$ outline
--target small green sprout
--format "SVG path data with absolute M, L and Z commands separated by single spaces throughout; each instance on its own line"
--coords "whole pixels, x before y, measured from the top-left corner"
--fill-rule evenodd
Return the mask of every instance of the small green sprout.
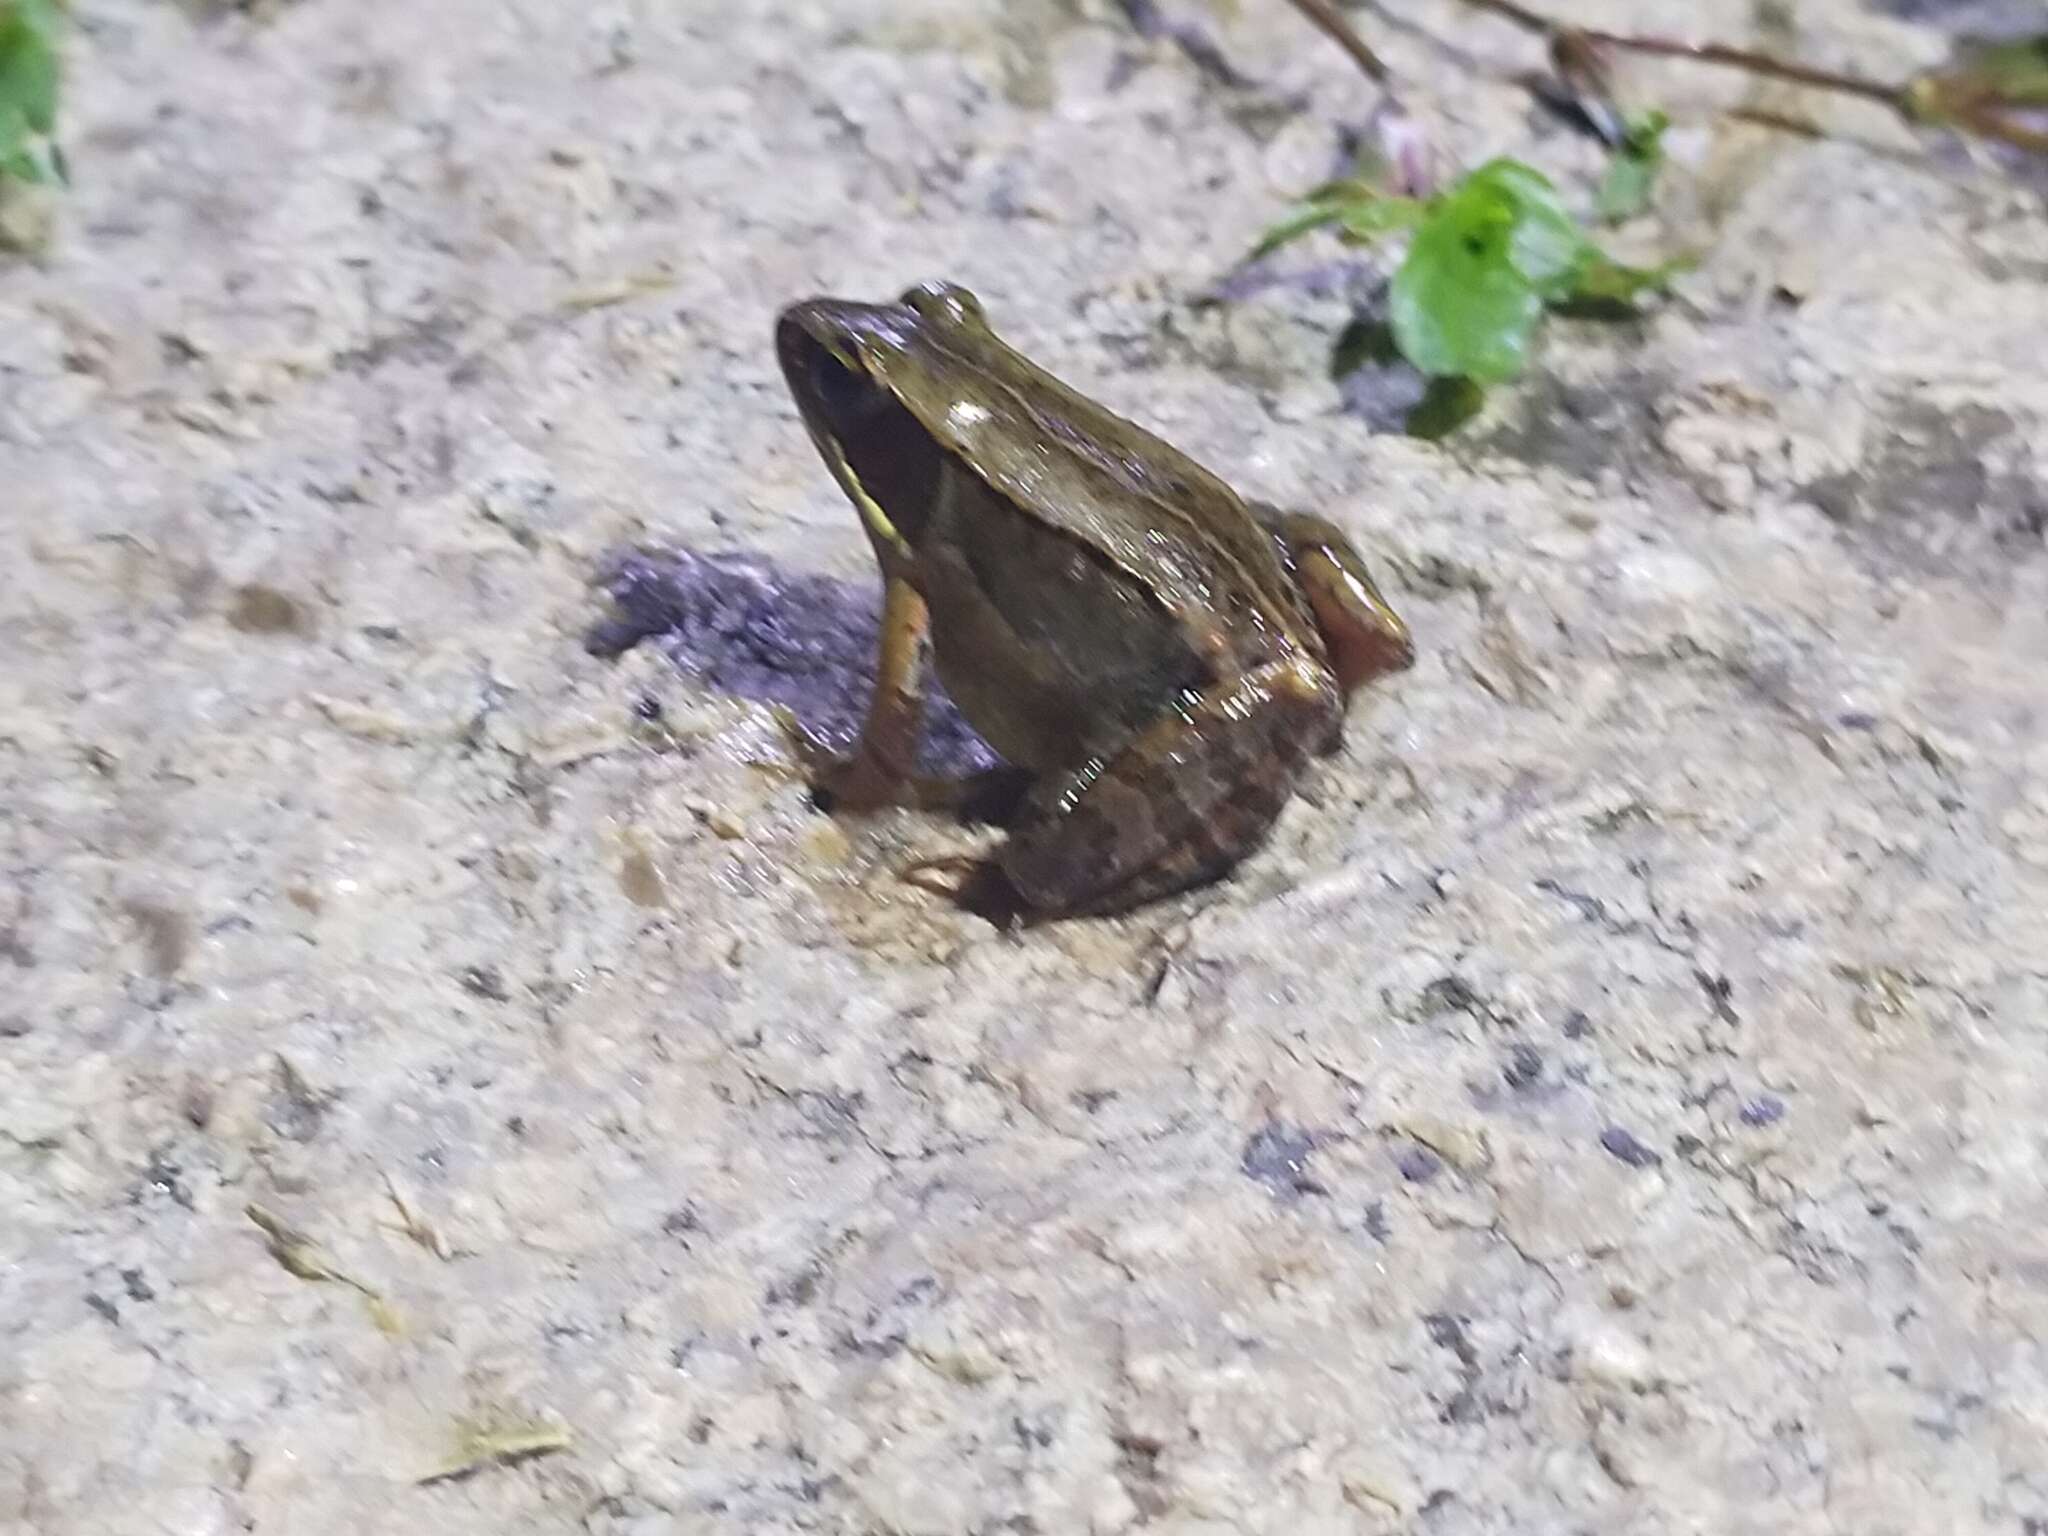
M 1533 167 L 1505 157 L 1484 164 L 1427 200 L 1386 195 L 1362 180 L 1340 181 L 1318 189 L 1261 240 L 1253 253 L 1261 256 L 1318 228 L 1333 227 L 1348 243 L 1365 244 L 1406 229 L 1414 234 L 1392 284 L 1390 318 L 1395 345 L 1411 365 L 1434 378 L 1497 382 L 1515 377 L 1526 366 L 1533 332 L 1547 307 L 1626 304 L 1645 292 L 1661 289 L 1686 262 L 1681 260 L 1650 268 L 1631 267 L 1604 254 L 1565 207 L 1555 187 Z M 1646 143 L 1662 132 L 1645 120 Z
M 1604 224 L 1620 224 L 1644 212 L 1649 206 L 1654 183 L 1666 157 L 1662 140 L 1670 121 L 1663 112 L 1654 110 L 1629 123 L 1596 194 L 1596 214 Z

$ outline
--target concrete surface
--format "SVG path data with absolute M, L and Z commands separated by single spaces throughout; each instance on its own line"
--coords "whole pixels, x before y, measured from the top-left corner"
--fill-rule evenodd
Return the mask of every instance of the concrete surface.
M 1177 4 L 1255 85 L 1233 91 L 1105 4 L 1064 0 L 197 6 L 82 0 L 66 129 L 76 175 L 45 257 L 0 268 L 0 1522 L 15 1533 L 1068 1533 L 2034 1533 L 2048 1529 L 2048 377 L 2048 221 L 2034 180 L 1837 107 L 1826 144 L 1715 123 L 1739 78 L 1662 66 L 1628 78 L 1682 118 L 1666 204 L 1626 245 L 1706 244 L 1677 301 L 1629 328 L 1554 325 L 1538 371 L 1447 445 L 1392 436 L 1326 361 L 1375 259 L 1305 244 L 1232 305 L 1201 303 L 1288 196 L 1328 174 L 1374 95 L 1280 0 Z M 871 584 L 867 547 L 798 424 L 768 346 L 774 309 L 815 291 L 876 298 L 933 275 L 967 282 L 1020 347 L 1257 493 L 1324 510 L 1356 535 L 1418 633 L 1421 661 L 1355 709 L 1347 745 L 1235 881 L 1129 918 L 1005 937 L 898 882 L 900 863 L 971 839 L 917 815 L 842 826 L 811 813 L 765 703 L 715 689 L 660 643 L 591 655 L 609 561 L 634 545 L 744 557 L 777 580 Z M 1506 25 L 1422 2 L 1361 13 L 1451 163 L 1519 153 L 1583 196 L 1599 156 L 1511 83 L 1536 53 Z M 1798 45 L 1814 58 L 1896 76 L 1943 56 L 1942 9 L 1805 0 Z M 1581 14 L 1744 37 L 1743 5 L 1608 2 Z M 438 1482 L 465 1422 L 558 1447 Z

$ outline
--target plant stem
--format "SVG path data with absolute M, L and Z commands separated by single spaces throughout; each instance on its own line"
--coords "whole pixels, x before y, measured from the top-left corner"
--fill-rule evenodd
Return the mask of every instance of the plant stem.
M 2048 130 L 2037 129 L 1992 109 L 1986 108 L 1958 112 L 1951 120 L 1982 136 L 1994 139 L 2032 152 L 2048 154 Z
M 1787 81 L 1856 96 L 1897 108 L 1902 97 L 1904 87 L 1780 59 L 1762 53 L 1714 43 L 1694 43 L 1655 37 L 1638 37 L 1588 30 L 1584 34 L 1598 44 L 1658 56 L 1688 58 L 1698 62 L 1724 65 Z
M 1597 45 L 1656 56 L 1683 58 L 1740 69 L 1778 79 L 1865 98 L 1897 109 L 1902 107 L 1906 87 L 1784 60 L 1761 52 L 1715 43 L 1695 43 L 1659 36 L 1622 34 L 1563 25 L 1513 0 L 1465 0 L 1471 6 L 1494 13 L 1547 38 L 1573 33 Z
M 1310 21 L 1340 46 L 1372 80 L 1381 85 L 1389 85 L 1393 76 L 1389 67 L 1360 37 L 1339 12 L 1333 0 L 1291 0 L 1297 9 Z

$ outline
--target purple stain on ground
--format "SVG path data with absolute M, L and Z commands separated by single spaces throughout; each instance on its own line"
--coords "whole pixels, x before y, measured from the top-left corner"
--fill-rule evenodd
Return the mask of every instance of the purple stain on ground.
M 1426 1182 L 1434 1178 L 1443 1168 L 1442 1160 L 1428 1148 L 1418 1143 L 1409 1143 L 1398 1152 L 1395 1159 L 1397 1169 L 1405 1180 L 1416 1183 Z
M 708 688 L 744 699 L 785 706 L 815 735 L 846 747 L 857 737 L 873 683 L 880 629 L 879 594 L 874 584 L 787 573 L 759 556 L 740 553 L 706 555 L 684 550 L 631 550 L 612 559 L 601 578 L 615 612 L 588 632 L 584 645 L 591 654 L 609 658 L 650 640 L 683 671 Z M 998 766 L 1001 761 L 932 681 L 920 767 L 933 775 L 964 776 Z
M 1608 1153 L 1632 1167 L 1645 1168 L 1654 1166 L 1662 1161 L 1661 1155 L 1641 1141 L 1629 1131 L 1619 1126 L 1610 1126 L 1601 1132 L 1599 1140 L 1601 1145 Z
M 1765 1127 L 1773 1124 L 1783 1117 L 1786 1107 L 1783 1101 L 1775 1095 L 1763 1094 L 1748 1101 L 1739 1110 L 1739 1117 L 1745 1124 L 1756 1127 Z

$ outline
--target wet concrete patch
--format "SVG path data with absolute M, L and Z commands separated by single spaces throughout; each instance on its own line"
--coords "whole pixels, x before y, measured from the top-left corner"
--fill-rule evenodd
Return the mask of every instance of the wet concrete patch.
M 1591 381 L 1570 381 L 1551 375 L 1532 376 L 1518 387 L 1514 418 L 1477 440 L 1477 447 L 1534 466 L 1553 468 L 1575 478 L 1596 484 L 1605 472 L 1616 469 L 1630 482 L 1641 480 L 1655 465 L 1667 474 L 1677 472 L 1660 450 L 1656 404 L 1666 391 L 1667 380 L 1644 370 L 1631 368 Z
M 1893 405 L 1871 451 L 1857 469 L 1818 480 L 1804 487 L 1805 498 L 1830 518 L 1863 535 L 1888 552 L 1929 568 L 1969 568 L 2037 555 L 2048 549 L 2048 488 L 2028 470 L 2024 430 L 2008 411 L 1976 403 L 1950 411 L 1912 400 Z

